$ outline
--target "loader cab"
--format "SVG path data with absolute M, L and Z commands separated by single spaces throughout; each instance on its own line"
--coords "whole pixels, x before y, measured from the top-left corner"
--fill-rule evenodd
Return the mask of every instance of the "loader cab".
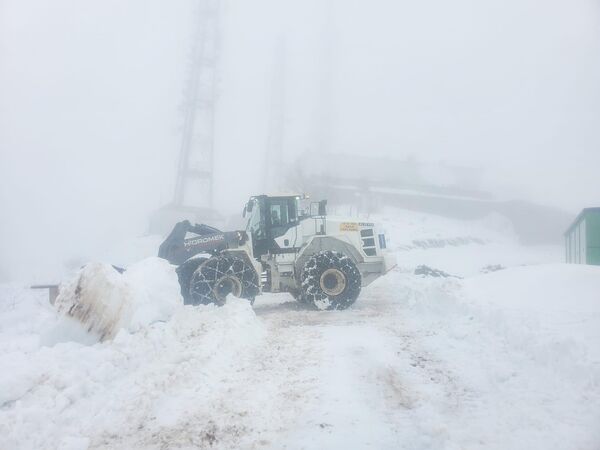
M 277 253 L 281 251 L 274 238 L 282 236 L 291 228 L 297 226 L 300 220 L 298 213 L 299 196 L 270 196 L 262 195 L 260 196 L 251 197 L 244 210 L 244 214 L 248 216 L 246 231 L 252 239 L 253 255 L 257 260 L 261 256 L 270 252 Z

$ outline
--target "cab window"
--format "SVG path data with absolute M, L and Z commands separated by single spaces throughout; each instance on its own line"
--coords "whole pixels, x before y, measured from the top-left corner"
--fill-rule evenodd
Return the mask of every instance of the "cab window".
M 288 199 L 284 199 L 280 200 L 272 200 L 270 206 L 270 216 L 271 226 L 275 227 L 279 227 L 281 226 L 286 227 L 291 223 L 296 221 L 295 208 L 290 203 Z
M 261 211 L 260 204 L 254 200 L 254 203 L 251 214 L 248 220 L 247 231 L 255 238 L 260 238 L 264 237 L 264 226 L 261 226 Z

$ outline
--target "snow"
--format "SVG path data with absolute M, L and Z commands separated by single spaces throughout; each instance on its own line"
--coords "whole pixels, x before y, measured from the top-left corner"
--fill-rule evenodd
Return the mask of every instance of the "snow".
M 122 329 L 113 341 L 86 346 L 75 342 L 60 343 L 51 347 L 39 346 L 26 352 L 10 351 L 2 353 L 0 379 L 1 448 L 59 448 L 79 444 L 78 448 L 85 448 L 89 445 L 102 446 L 105 440 L 115 447 L 128 448 L 125 442 L 129 434 L 147 427 L 165 427 L 183 418 L 200 402 L 205 404 L 212 396 L 212 386 L 219 384 L 221 377 L 229 372 L 234 361 L 241 360 L 245 351 L 264 338 L 264 328 L 258 321 L 248 302 L 233 299 L 222 308 L 181 306 L 169 322 L 155 322 L 134 333 Z M 27 305 L 34 317 L 40 314 L 33 302 Z
M 481 220 L 462 221 L 409 211 L 390 210 L 384 213 L 370 218 L 383 224 L 388 238 L 388 247 L 396 251 L 399 267 L 412 270 L 416 266 L 424 264 L 458 276 L 471 276 L 481 273 L 486 266 L 498 264 L 507 267 L 525 264 L 536 264 L 563 261 L 564 251 L 560 245 L 532 246 L 519 245 L 518 239 L 509 220 L 498 214 L 491 214 Z
M 257 298 L 253 308 L 244 300 L 229 298 L 225 306 L 182 306 L 173 268 L 154 258 L 143 260 L 118 277 L 103 266 L 120 286 L 114 295 L 129 298 L 131 315 L 116 330 L 112 340 L 83 342 L 48 303 L 46 294 L 14 284 L 0 287 L 0 448 L 222 448 L 535 449 L 597 449 L 600 439 L 600 267 L 560 264 L 561 247 L 521 247 L 507 222 L 498 216 L 479 221 L 462 222 L 414 212 L 391 210 L 369 220 L 383 221 L 400 266 L 364 289 L 356 304 L 346 311 L 312 311 L 285 295 L 267 295 Z M 422 263 L 464 278 L 433 278 L 413 275 L 414 268 Z M 501 265 L 506 269 L 482 274 L 486 265 Z M 47 338 L 58 329 L 62 339 Z M 431 246 L 414 245 L 414 241 L 435 243 Z
M 102 263 L 91 263 L 83 267 L 73 279 L 66 283 L 61 284 L 55 306 L 63 315 L 56 329 L 51 332 L 53 343 L 60 339 L 63 329 L 67 331 L 70 339 L 74 338 L 74 332 L 83 337 L 84 342 L 97 341 L 112 338 L 122 328 L 132 331 L 138 331 L 144 326 L 155 322 L 168 320 L 176 309 L 182 302 L 178 280 L 175 270 L 167 261 L 156 257 L 151 257 L 134 264 L 121 274 L 110 265 Z M 84 333 L 76 333 L 77 325 L 81 325 Z
M 523 318 L 523 330 L 534 329 L 538 340 L 543 339 L 557 345 L 557 349 L 562 351 L 560 347 L 569 347 L 582 353 L 577 359 L 583 358 L 587 355 L 598 363 L 600 359 L 600 330 L 599 324 L 600 314 L 600 267 L 590 266 L 559 264 L 549 264 L 532 267 L 517 267 L 480 277 L 475 277 L 465 281 L 465 289 L 468 295 L 490 312 L 501 306 L 502 312 L 513 324 Z M 553 355 L 557 362 L 564 362 L 567 355 Z M 560 342 L 564 336 L 568 336 L 568 342 Z
M 452 391 L 445 393 L 453 402 L 446 405 L 451 414 L 440 415 L 438 406 L 431 416 L 448 425 L 447 445 L 457 442 L 469 448 L 595 448 L 600 441 L 600 434 L 597 426 L 600 410 L 597 400 L 600 394 L 600 360 L 586 351 L 590 346 L 598 350 L 599 340 L 574 340 L 580 333 L 580 324 L 590 320 L 597 327 L 599 318 L 568 309 L 573 297 L 560 296 L 563 290 L 554 291 L 551 284 L 531 289 L 539 278 L 557 269 L 556 265 L 519 268 L 463 280 L 438 280 L 422 285 L 423 279 L 403 285 L 409 306 L 410 321 L 403 330 L 426 334 L 419 339 L 423 352 L 444 360 L 443 372 Z M 590 271 L 583 267 L 565 268 L 555 280 L 556 285 L 572 285 L 574 273 L 585 272 L 586 284 L 594 288 L 583 293 L 582 302 L 591 301 L 598 291 L 600 270 Z M 571 321 L 557 322 L 554 312 L 560 309 L 570 310 Z M 512 289 L 520 291 L 521 303 L 516 298 L 508 301 Z M 554 306 L 557 310 L 547 310 L 547 304 Z

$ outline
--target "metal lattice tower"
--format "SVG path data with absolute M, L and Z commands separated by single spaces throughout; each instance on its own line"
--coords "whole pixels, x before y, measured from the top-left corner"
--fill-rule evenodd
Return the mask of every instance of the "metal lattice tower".
M 180 207 L 188 207 L 213 209 L 213 173 L 215 117 L 217 70 L 217 61 L 219 46 L 219 0 L 197 0 L 196 19 L 188 78 L 184 94 L 183 112 L 185 116 L 173 205 Z
M 286 61 L 285 54 L 286 50 L 284 37 L 280 37 L 276 45 L 274 55 L 271 85 L 271 92 L 266 159 L 264 167 L 263 182 L 263 188 L 265 192 L 273 190 L 283 190 L 281 174 L 283 170 L 285 104 L 285 75 Z

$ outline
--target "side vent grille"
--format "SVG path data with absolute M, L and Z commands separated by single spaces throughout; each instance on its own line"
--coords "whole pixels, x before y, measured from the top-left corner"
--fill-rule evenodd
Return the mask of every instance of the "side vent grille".
M 362 240 L 362 245 L 364 253 L 368 256 L 376 256 L 376 250 L 374 234 L 372 227 L 367 229 L 364 229 L 360 231 L 361 236 Z

